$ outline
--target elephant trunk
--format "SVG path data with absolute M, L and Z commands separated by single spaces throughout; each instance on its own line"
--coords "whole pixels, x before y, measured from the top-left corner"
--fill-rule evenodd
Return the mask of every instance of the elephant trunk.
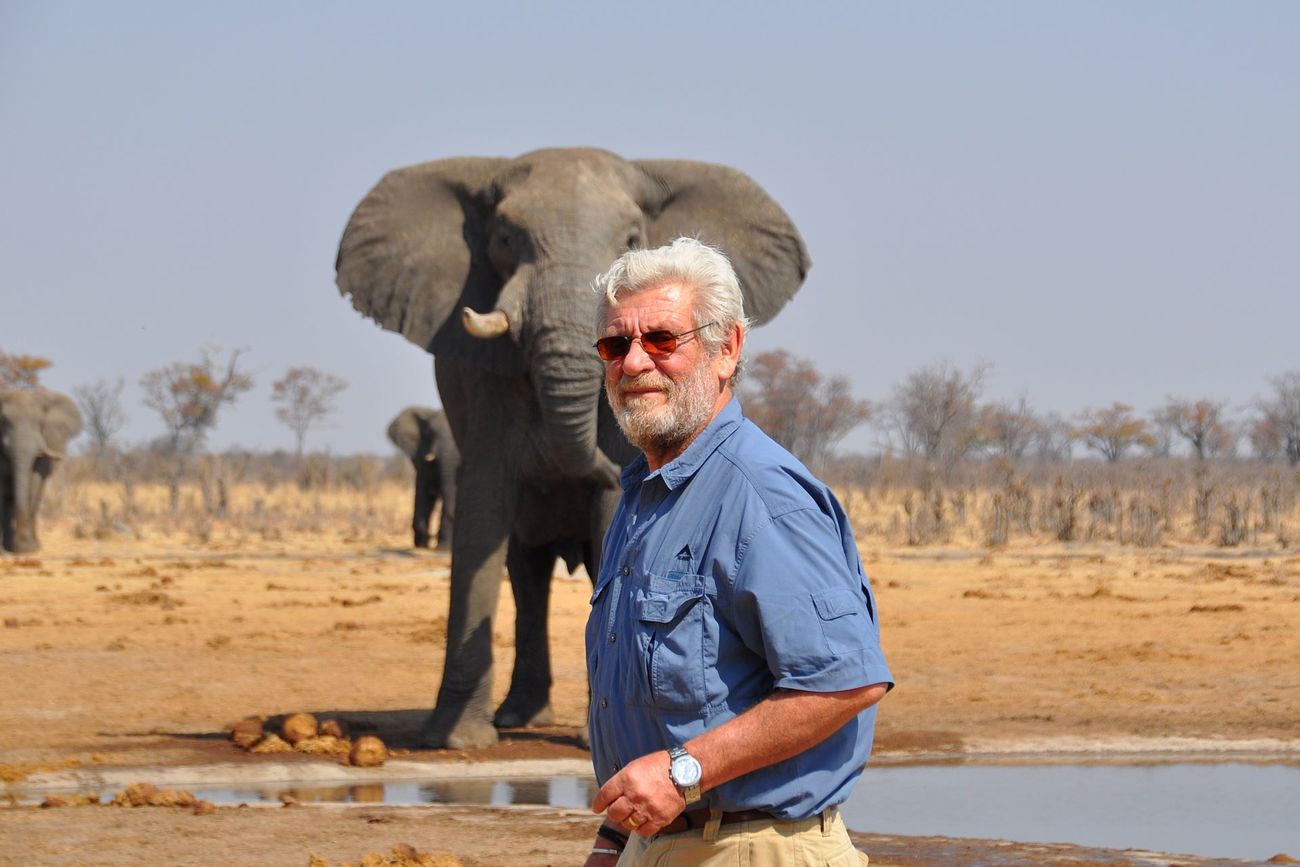
M 13 552 L 21 554 L 36 552 L 39 548 L 35 526 L 37 509 L 40 497 L 42 479 L 35 474 L 35 465 L 41 450 L 37 448 L 18 446 L 11 451 L 14 492 L 13 506 L 14 510 L 13 542 Z
M 541 408 L 542 429 L 546 448 L 562 476 L 590 478 L 609 488 L 618 486 L 618 468 L 597 448 L 598 409 L 603 382 L 603 368 L 591 345 L 594 339 L 595 297 L 588 286 L 600 269 L 571 266 L 538 274 L 528 298 L 528 313 L 524 324 L 531 353 L 531 368 L 535 392 Z

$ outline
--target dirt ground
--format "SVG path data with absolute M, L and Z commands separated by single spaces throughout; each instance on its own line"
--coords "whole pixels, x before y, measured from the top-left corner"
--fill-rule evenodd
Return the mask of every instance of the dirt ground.
M 584 577 L 555 581 L 552 616 L 557 726 L 538 732 L 510 732 L 499 746 L 474 754 L 418 751 L 417 728 L 437 689 L 444 642 L 449 566 L 443 553 L 411 551 L 399 522 L 392 532 L 340 530 L 262 535 L 240 531 L 76 538 L 70 525 L 47 529 L 44 551 L 33 557 L 0 556 L 0 776 L 9 785 L 53 770 L 264 762 L 277 757 L 244 754 L 225 739 L 225 726 L 237 720 L 307 711 L 375 731 L 405 760 L 433 762 L 586 757 L 572 737 L 586 710 L 581 638 L 590 587 Z M 999 550 L 875 546 L 865 539 L 862 553 L 877 590 L 886 652 L 899 686 L 880 706 L 876 762 L 987 754 L 1091 757 L 1220 752 L 1296 761 L 1300 753 L 1300 557 L 1294 549 L 1122 548 L 1116 545 L 1021 545 Z M 579 864 L 595 822 L 582 811 L 432 807 L 221 808 L 206 816 L 178 808 L 36 807 L 11 804 L 0 809 L 0 864 L 307 864 L 312 853 L 334 865 L 402 843 L 472 864 Z M 858 838 L 876 864 L 1171 863 L 1138 854 L 873 835 Z M 504 584 L 496 633 L 495 691 L 503 697 L 512 662 L 510 592 Z

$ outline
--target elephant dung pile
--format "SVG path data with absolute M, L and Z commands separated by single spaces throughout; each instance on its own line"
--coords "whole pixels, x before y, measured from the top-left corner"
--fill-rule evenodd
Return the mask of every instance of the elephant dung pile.
M 255 718 L 244 719 L 230 726 L 230 740 L 238 747 L 257 754 L 291 752 L 346 757 L 347 764 L 358 767 L 374 767 L 382 765 L 388 757 L 387 747 L 379 737 L 365 734 L 352 741 L 348 736 L 346 722 L 330 718 L 319 724 L 314 715 L 306 713 L 294 713 L 281 722 L 279 734 L 265 730 L 263 720 Z
M 197 815 L 206 815 L 215 811 L 215 806 L 209 801 L 199 799 L 189 790 L 160 789 L 151 783 L 140 782 L 129 785 L 113 797 L 108 806 L 125 807 L 181 807 L 188 808 Z M 100 802 L 98 795 L 81 794 L 77 795 L 56 795 L 47 797 L 41 804 L 42 809 L 72 806 L 99 806 Z
M 370 853 L 364 856 L 356 867 L 463 867 L 463 862 L 452 855 L 421 853 L 408 844 L 401 843 L 394 846 L 389 854 L 377 853 Z M 309 858 L 308 867 L 330 867 L 328 862 L 313 854 Z M 351 864 L 344 864 L 339 867 L 355 867 Z

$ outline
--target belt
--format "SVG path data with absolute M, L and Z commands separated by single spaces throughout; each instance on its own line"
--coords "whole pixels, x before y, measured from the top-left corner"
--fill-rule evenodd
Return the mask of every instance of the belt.
M 685 811 L 658 832 L 658 834 L 670 835 L 704 827 L 710 816 L 710 811 L 708 807 Z M 734 812 L 722 812 L 721 817 L 721 824 L 725 825 L 743 822 L 762 821 L 775 821 L 776 817 L 770 813 L 759 810 L 746 810 Z

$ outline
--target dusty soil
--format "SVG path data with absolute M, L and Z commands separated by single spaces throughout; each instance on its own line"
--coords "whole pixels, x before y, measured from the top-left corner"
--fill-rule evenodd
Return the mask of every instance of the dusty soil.
M 473 754 L 418 751 L 417 728 L 435 693 L 442 659 L 448 586 L 448 559 L 439 553 L 410 551 L 399 522 L 393 531 L 278 533 L 223 532 L 84 539 L 57 525 L 46 531 L 46 550 L 35 557 L 0 556 L 0 776 L 13 784 L 56 770 L 285 760 L 245 753 L 226 741 L 225 726 L 247 716 L 274 718 L 300 711 L 349 720 L 356 730 L 374 730 L 404 760 L 428 762 L 585 757 L 573 737 L 586 709 L 581 637 L 589 590 L 585 578 L 556 580 L 553 607 L 556 726 L 537 732 L 510 732 L 499 746 Z M 1295 551 L 1024 544 L 1000 551 L 877 547 L 867 540 L 862 552 L 878 593 L 886 652 L 899 684 L 879 712 L 877 761 L 988 753 L 1101 755 L 1238 751 L 1293 761 L 1300 755 L 1300 558 Z M 595 821 L 577 810 L 368 807 L 222 808 L 207 816 L 177 808 L 11 807 L 0 809 L 0 864 L 306 864 L 312 852 L 334 865 L 405 842 L 424 852 L 453 854 L 465 864 L 580 864 Z M 1149 863 L 1134 854 L 865 835 L 858 840 L 878 864 L 967 863 Z M 503 697 L 512 662 L 510 593 L 504 587 L 496 630 L 496 692 Z

